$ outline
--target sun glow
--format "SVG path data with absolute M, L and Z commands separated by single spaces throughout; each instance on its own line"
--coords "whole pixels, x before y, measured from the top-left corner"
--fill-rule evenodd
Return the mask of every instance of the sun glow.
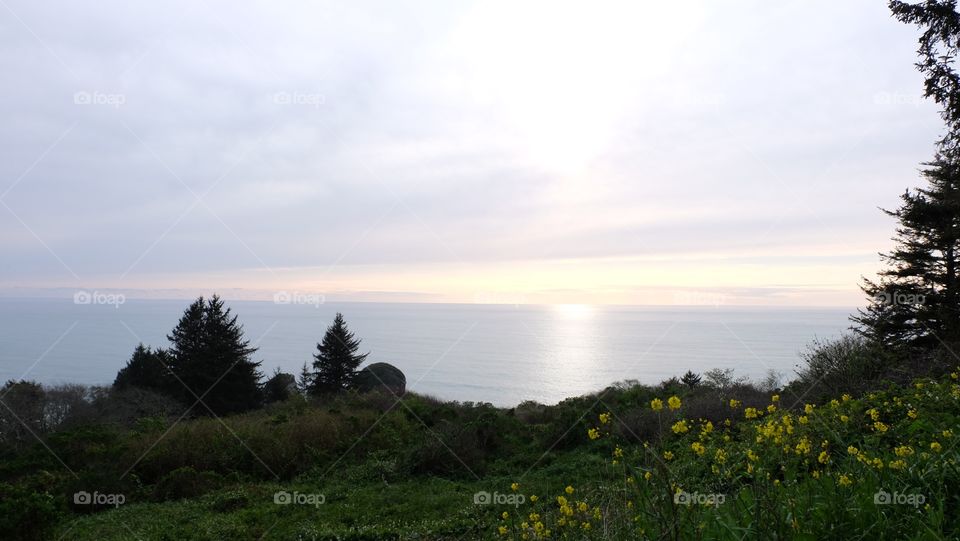
M 656 99 L 645 92 L 670 64 L 670 44 L 685 37 L 662 21 L 676 16 L 671 7 L 660 3 L 617 2 L 603 5 L 567 4 L 552 2 L 481 2 L 468 12 L 452 35 L 448 53 L 460 61 L 456 73 L 463 78 L 463 87 L 476 103 L 489 106 L 519 148 L 524 148 L 532 162 L 555 173 L 574 174 L 609 149 L 628 113 L 648 106 Z M 684 29 L 696 27 L 689 19 Z
M 568 319 L 587 319 L 593 316 L 595 310 L 593 306 L 584 304 L 561 304 L 557 305 L 554 305 L 554 310 L 561 318 Z

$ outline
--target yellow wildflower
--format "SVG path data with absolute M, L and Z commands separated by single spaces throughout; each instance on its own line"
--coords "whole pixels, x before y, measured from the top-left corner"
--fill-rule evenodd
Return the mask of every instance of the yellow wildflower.
M 571 495 L 575 492 L 575 490 L 572 486 L 568 486 L 564 489 L 566 493 L 566 494 Z
M 748 419 L 754 419 L 758 417 L 758 412 L 755 408 L 749 407 L 745 409 L 745 417 Z
M 703 444 L 699 442 L 693 442 L 695 443 L 691 444 L 691 449 L 699 455 L 703 455 L 706 449 L 705 448 Z
M 915 410 L 912 409 L 907 412 L 907 416 L 912 419 L 916 419 L 918 415 L 918 414 L 916 410 Z
M 806 404 L 804 408 L 804 412 L 809 415 L 813 413 L 815 406 L 811 404 Z
M 671 396 L 668 400 L 668 405 L 671 410 L 678 410 L 681 406 L 681 399 L 676 396 Z
M 654 411 L 658 411 L 662 410 L 663 406 L 663 402 L 660 398 L 655 398 L 650 402 L 651 407 Z
M 779 402 L 780 398 L 780 396 L 776 394 L 771 397 L 771 402 L 775 403 Z
M 667 451 L 663 453 L 664 458 L 669 461 L 670 459 L 671 461 L 674 457 L 674 455 L 671 451 Z
M 685 420 L 680 420 L 672 425 L 671 429 L 675 434 L 679 434 L 688 432 L 689 428 Z
M 514 491 L 518 491 L 520 487 L 519 483 L 514 482 L 514 483 L 511 484 L 511 490 Z
M 914 454 L 914 450 L 909 446 L 899 446 L 894 449 L 895 454 L 899 457 L 903 457 L 910 456 Z
M 818 458 L 818 462 L 825 464 L 829 463 L 830 459 L 829 453 L 827 451 L 823 451 L 819 454 Z
M 729 402 L 729 407 L 733 408 L 735 409 L 740 407 L 741 403 L 739 400 L 734 399 L 730 399 Z
M 499 535 L 503 536 L 507 534 L 508 533 L 508 529 L 506 526 L 502 526 L 502 524 L 498 529 Z
M 852 484 L 852 479 L 848 476 L 845 474 L 841 474 L 837 481 L 840 486 L 848 486 Z
M 608 411 L 607 413 L 603 413 L 599 415 L 599 419 L 601 423 L 601 424 L 605 424 L 609 423 L 611 418 L 611 415 Z
M 941 444 L 935 441 L 930 443 L 930 449 L 935 452 L 940 452 L 942 448 Z

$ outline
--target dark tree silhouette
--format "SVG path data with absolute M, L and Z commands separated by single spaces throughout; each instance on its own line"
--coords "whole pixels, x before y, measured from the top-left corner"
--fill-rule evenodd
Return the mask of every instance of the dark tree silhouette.
M 701 382 L 701 376 L 689 370 L 681 377 L 681 382 L 685 385 L 691 388 L 697 387 Z
M 171 362 L 171 355 L 164 349 L 153 350 L 141 343 L 136 347 L 134 352 L 124 368 L 119 371 L 113 384 L 114 389 L 124 389 L 130 387 L 134 387 L 151 390 L 162 393 L 173 393 L 179 385 L 173 378 L 168 368 Z
M 876 282 L 865 278 L 861 289 L 868 295 L 868 306 L 851 319 L 860 325 L 856 331 L 870 339 L 886 346 L 928 349 L 960 339 L 960 285 L 958 281 L 958 265 L 960 257 L 960 105 L 960 79 L 954 69 L 954 60 L 960 46 L 960 15 L 956 11 L 956 0 L 930 0 L 920 4 L 892 1 L 889 5 L 895 17 L 902 22 L 916 25 L 922 29 L 918 52 L 921 58 L 916 67 L 925 75 L 925 95 L 940 105 L 947 131 L 938 143 L 934 160 L 926 165 L 921 174 L 927 182 L 926 187 L 906 191 L 901 197 L 901 206 L 895 211 L 883 211 L 898 220 L 894 250 L 880 255 L 885 265 Z
M 341 391 L 349 388 L 353 385 L 357 369 L 370 353 L 358 354 L 360 342 L 348 328 L 341 313 L 337 313 L 333 323 L 327 330 L 321 342 L 317 344 L 317 352 L 314 356 L 312 379 L 309 385 L 309 392 L 314 395 L 319 395 Z
M 217 295 L 206 301 L 201 296 L 186 309 L 178 324 L 168 337 L 171 342 L 171 371 L 178 381 L 175 391 L 185 404 L 195 404 L 198 398 L 205 404 L 195 407 L 200 413 L 222 415 L 245 411 L 259 406 L 263 402 L 260 381 L 262 376 L 258 369 L 260 363 L 251 361 L 250 357 L 255 351 L 244 338 L 242 326 L 237 323 L 237 319 Z

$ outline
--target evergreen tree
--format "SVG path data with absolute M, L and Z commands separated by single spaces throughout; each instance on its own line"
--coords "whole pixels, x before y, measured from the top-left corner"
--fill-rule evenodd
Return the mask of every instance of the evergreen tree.
M 315 378 L 314 373 L 311 371 L 310 366 L 307 362 L 304 362 L 299 376 L 297 382 L 297 389 L 302 395 L 306 395 L 310 393 L 313 386 L 313 382 Z
M 689 370 L 682 376 L 681 381 L 682 383 L 691 388 L 697 387 L 701 382 L 701 376 Z
M 136 348 L 126 365 L 118 373 L 113 384 L 113 388 L 120 389 L 134 387 L 156 391 L 162 393 L 169 393 L 180 386 L 172 377 L 168 367 L 171 361 L 171 356 L 165 349 L 152 350 L 141 343 Z
M 245 411 L 259 406 L 262 401 L 260 382 L 262 376 L 258 369 L 260 363 L 251 361 L 250 357 L 255 351 L 244 338 L 242 327 L 220 298 L 215 295 L 207 301 L 200 297 L 186 309 L 177 326 L 168 337 L 172 345 L 170 351 L 172 358 L 171 370 L 183 384 L 179 386 L 180 396 L 185 403 L 194 404 L 199 396 L 205 406 L 198 411 L 222 415 Z
M 960 15 L 956 10 L 956 0 L 928 0 L 916 4 L 894 0 L 889 2 L 889 7 L 895 18 L 904 23 L 915 25 L 922 30 L 917 52 L 921 59 L 915 65 L 924 76 L 924 96 L 932 99 L 941 107 L 940 114 L 948 128 L 947 132 L 938 144 L 942 153 L 948 156 L 957 157 L 960 144 L 960 130 L 956 129 L 960 124 L 960 77 L 953 68 L 954 60 L 960 50 Z
M 317 344 L 317 352 L 314 356 L 312 380 L 308 391 L 315 395 L 338 392 L 350 388 L 353 384 L 357 369 L 370 353 L 358 354 L 360 342 L 348 328 L 341 313 L 337 313 L 333 323 L 327 330 L 321 342 Z
M 902 203 L 898 210 L 885 212 L 898 220 L 894 250 L 881 256 L 887 267 L 880 272 L 878 281 L 865 280 L 863 289 L 871 299 L 870 305 L 853 319 L 862 325 L 861 333 L 881 344 L 895 346 L 917 346 L 926 349 L 937 347 L 942 342 L 953 342 L 960 339 L 960 285 L 957 280 L 960 267 L 960 168 L 940 157 L 922 172 L 928 183 L 927 187 L 904 193 L 901 197 Z
M 880 256 L 887 267 L 880 272 L 878 281 L 864 280 L 862 288 L 869 298 L 869 305 L 852 319 L 860 325 L 858 332 L 876 342 L 887 346 L 931 348 L 960 339 L 960 288 L 957 274 L 960 255 L 960 118 L 960 81 L 953 67 L 960 42 L 960 15 L 956 11 L 956 0 L 930 0 L 921 4 L 892 1 L 889 6 L 897 20 L 922 27 L 917 68 L 925 75 L 925 94 L 941 106 L 941 115 L 948 130 L 938 143 L 935 157 L 921 173 L 928 185 L 915 190 L 907 190 L 901 197 L 901 206 L 895 211 L 883 211 L 898 220 L 894 250 Z

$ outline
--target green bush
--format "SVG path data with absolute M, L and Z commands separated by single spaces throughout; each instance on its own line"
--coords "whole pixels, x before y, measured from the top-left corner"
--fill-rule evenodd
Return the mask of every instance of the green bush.
M 22 540 L 26 541 L 43 539 L 55 524 L 59 514 L 55 499 L 52 495 L 46 492 L 37 492 L 18 486 L 0 483 L 0 531 L 5 539 L 17 541 Z
M 162 477 L 155 486 L 153 492 L 155 499 L 162 501 L 197 497 L 212 491 L 223 486 L 226 482 L 224 478 L 216 473 L 208 471 L 200 472 L 189 466 L 179 468 Z

